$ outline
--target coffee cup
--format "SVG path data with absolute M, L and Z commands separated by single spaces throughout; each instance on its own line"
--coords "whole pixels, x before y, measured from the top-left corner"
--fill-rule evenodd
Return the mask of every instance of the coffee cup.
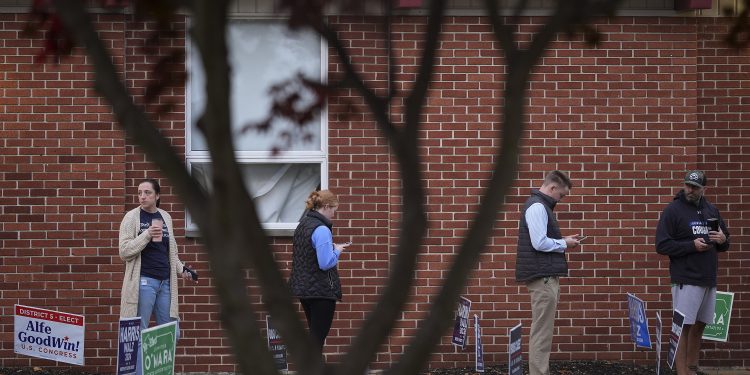
M 708 220 L 707 218 L 708 225 L 710 229 L 710 231 L 714 231 L 715 232 L 719 231 L 719 222 L 717 218 L 709 218 Z
M 157 242 L 161 242 L 162 240 L 163 224 L 163 220 L 160 218 L 152 218 L 151 224 L 154 225 L 158 226 L 160 229 L 159 234 L 156 236 L 152 237 L 152 241 Z

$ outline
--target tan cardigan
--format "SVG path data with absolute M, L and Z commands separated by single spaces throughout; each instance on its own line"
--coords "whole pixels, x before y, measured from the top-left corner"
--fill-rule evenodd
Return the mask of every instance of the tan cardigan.
M 125 272 L 121 295 L 120 318 L 136 317 L 138 313 L 138 303 L 140 282 L 141 252 L 151 240 L 147 230 L 138 235 L 140 227 L 140 206 L 126 213 L 121 223 L 119 233 L 119 256 L 125 263 Z M 172 218 L 165 210 L 158 209 L 166 224 L 170 234 L 169 238 L 170 280 L 171 297 L 170 306 L 170 317 L 178 319 L 178 280 L 183 268 L 183 264 L 177 256 L 177 245 L 173 228 Z

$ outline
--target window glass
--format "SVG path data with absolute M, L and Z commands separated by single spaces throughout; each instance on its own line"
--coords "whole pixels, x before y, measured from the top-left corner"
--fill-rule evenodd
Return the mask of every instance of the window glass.
M 248 191 L 252 194 L 261 222 L 269 229 L 294 229 L 303 213 L 306 199 L 310 192 L 318 188 L 327 189 L 327 119 L 325 110 L 302 126 L 287 121 L 275 119 L 266 133 L 247 127 L 267 120 L 273 101 L 269 91 L 273 86 L 294 80 L 300 74 L 314 82 L 324 82 L 326 78 L 325 46 L 314 32 L 292 32 L 281 20 L 231 20 L 228 31 L 229 57 L 232 71 L 231 79 L 233 143 Z M 188 65 L 190 80 L 188 86 L 188 126 L 186 130 L 186 157 L 189 171 L 210 191 L 211 162 L 204 137 L 197 127 L 197 122 L 205 107 L 205 77 L 200 59 L 195 47 L 190 45 Z M 300 106 L 309 106 L 315 98 L 309 90 L 300 84 L 290 88 L 301 95 Z M 186 225 L 188 230 L 197 230 L 188 211 Z
M 257 124 L 265 120 L 272 108 L 272 98 L 269 94 L 269 89 L 273 86 L 295 78 L 301 73 L 306 78 L 315 82 L 321 82 L 321 38 L 312 32 L 291 32 L 284 23 L 278 21 L 262 20 L 235 20 L 230 24 L 227 41 L 229 48 L 229 56 L 232 72 L 232 115 L 231 113 L 235 149 L 239 151 L 270 151 L 290 133 L 295 135 L 295 139 L 304 141 L 292 142 L 285 150 L 321 150 L 321 118 L 316 118 L 301 128 L 290 122 L 282 119 L 275 119 L 267 133 L 247 129 L 248 125 Z M 207 147 L 203 137 L 196 127 L 199 116 L 205 108 L 205 78 L 202 65 L 196 48 L 191 48 L 191 74 L 190 78 L 191 94 L 191 127 L 193 131 L 190 141 L 191 151 L 206 151 Z M 315 96 L 308 90 L 304 89 L 299 92 L 303 96 L 299 107 L 310 104 Z M 296 136 L 302 131 L 310 137 Z

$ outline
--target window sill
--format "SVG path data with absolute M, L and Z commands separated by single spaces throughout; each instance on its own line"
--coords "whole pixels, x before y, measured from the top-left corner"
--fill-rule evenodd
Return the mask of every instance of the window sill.
M 286 229 L 266 229 L 266 235 L 270 237 L 292 237 L 294 233 L 295 229 L 284 228 Z M 186 238 L 202 238 L 201 234 L 199 230 L 192 230 L 188 229 L 190 230 L 186 230 L 185 235 Z

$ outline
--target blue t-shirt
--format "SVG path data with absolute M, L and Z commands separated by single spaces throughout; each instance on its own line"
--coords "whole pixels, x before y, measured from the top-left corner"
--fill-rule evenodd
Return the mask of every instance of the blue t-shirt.
M 139 234 L 149 229 L 153 218 L 161 218 L 164 223 L 162 227 L 163 234 L 161 242 L 150 241 L 141 252 L 141 275 L 159 280 L 166 280 L 170 278 L 169 249 L 169 241 L 170 235 L 166 223 L 158 210 L 156 213 L 150 213 L 141 209 L 140 212 L 140 225 Z

